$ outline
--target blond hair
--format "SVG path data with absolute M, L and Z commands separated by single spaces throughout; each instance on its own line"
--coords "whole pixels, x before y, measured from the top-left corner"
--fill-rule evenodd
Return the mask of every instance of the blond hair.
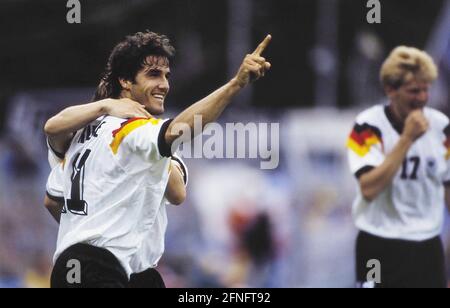
M 436 65 L 431 57 L 426 52 L 413 47 L 399 46 L 393 50 L 383 64 L 380 73 L 381 82 L 383 86 L 390 86 L 394 88 L 398 88 L 404 84 L 415 79 L 425 82 L 432 83 L 438 76 L 438 70 Z

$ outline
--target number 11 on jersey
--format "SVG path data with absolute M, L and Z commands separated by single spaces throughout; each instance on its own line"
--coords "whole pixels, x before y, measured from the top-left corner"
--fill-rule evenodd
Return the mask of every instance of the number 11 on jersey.
M 73 171 L 71 178 L 72 185 L 71 186 L 71 192 L 70 199 L 66 199 L 67 208 L 72 214 L 85 216 L 88 215 L 88 206 L 87 201 L 83 200 L 84 188 L 84 179 L 85 165 L 88 158 L 92 151 L 88 149 L 83 154 L 79 153 L 76 155 L 72 165 Z

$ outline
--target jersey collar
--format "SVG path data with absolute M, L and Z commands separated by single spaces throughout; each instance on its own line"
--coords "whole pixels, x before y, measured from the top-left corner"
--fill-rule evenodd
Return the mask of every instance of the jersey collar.
M 388 120 L 394 129 L 401 135 L 403 131 L 404 125 L 396 120 L 393 114 L 389 105 L 386 105 L 384 109 L 385 114 Z

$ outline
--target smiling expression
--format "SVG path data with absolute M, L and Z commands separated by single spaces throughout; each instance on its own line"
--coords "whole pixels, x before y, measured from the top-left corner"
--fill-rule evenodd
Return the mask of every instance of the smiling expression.
M 136 73 L 135 82 L 129 83 L 125 91 L 124 96 L 134 100 L 145 106 L 146 110 L 153 115 L 161 115 L 164 111 L 164 102 L 170 88 L 169 82 L 170 72 L 169 61 L 167 58 L 158 56 L 149 56 L 145 59 L 143 68 Z

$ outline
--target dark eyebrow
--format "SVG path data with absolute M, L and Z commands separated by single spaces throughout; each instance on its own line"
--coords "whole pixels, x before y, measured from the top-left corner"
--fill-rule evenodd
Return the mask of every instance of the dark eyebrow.
M 147 73 L 151 72 L 155 72 L 162 73 L 163 71 L 162 69 L 158 68 L 149 68 L 147 71 Z M 170 74 L 171 73 L 169 69 L 167 72 L 168 73 Z
M 146 73 L 148 74 L 151 73 L 158 73 L 158 74 L 162 72 L 162 70 L 157 68 L 149 68 Z

